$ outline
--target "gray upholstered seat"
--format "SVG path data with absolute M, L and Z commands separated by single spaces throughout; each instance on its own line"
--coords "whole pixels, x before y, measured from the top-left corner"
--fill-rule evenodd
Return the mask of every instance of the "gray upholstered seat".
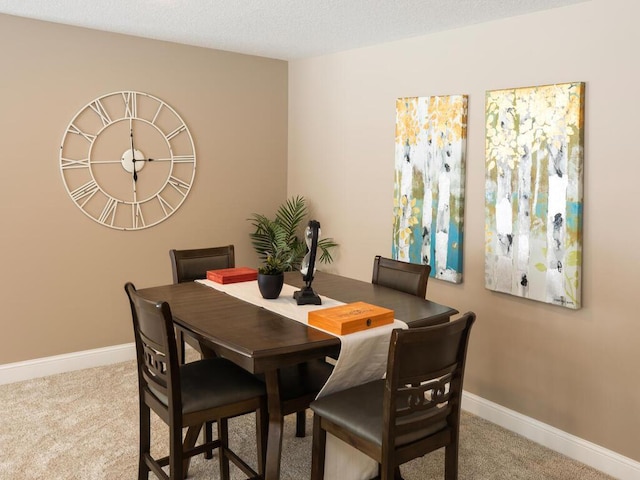
M 320 416 L 343 428 L 350 430 L 368 441 L 381 447 L 383 438 L 384 388 L 385 380 L 378 380 L 360 385 L 319 399 L 313 402 L 313 411 Z M 400 435 L 396 439 L 396 446 L 405 445 L 419 439 L 433 434 L 446 428 L 447 424 L 446 420 L 441 419 L 405 436 Z M 438 415 L 439 411 L 435 411 L 413 416 L 412 420 L 427 420 Z
M 182 402 L 182 413 L 187 414 L 202 410 L 224 406 L 229 403 L 241 402 L 247 399 L 265 394 L 265 386 L 263 382 L 225 358 L 212 358 L 180 365 L 180 379 Z M 168 406 L 168 397 L 149 384 L 149 388 L 164 405 Z

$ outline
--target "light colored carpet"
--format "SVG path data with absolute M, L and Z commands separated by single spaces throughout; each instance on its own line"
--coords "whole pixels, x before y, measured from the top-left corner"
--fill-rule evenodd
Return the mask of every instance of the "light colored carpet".
M 138 421 L 137 410 L 137 383 L 135 362 L 131 361 L 109 366 L 89 369 L 0 386 L 0 479 L 5 480 L 98 480 L 107 479 L 120 480 L 137 478 Z M 464 414 L 461 425 L 460 480 L 604 480 L 612 478 L 469 414 Z M 310 477 L 311 449 L 311 414 L 307 419 L 307 437 L 301 439 L 294 437 L 295 417 L 286 418 L 281 479 L 286 480 L 304 480 Z M 402 472 L 406 480 L 439 480 L 443 478 L 443 451 L 439 451 L 403 465 Z M 248 416 L 230 421 L 230 429 L 233 433 L 230 445 L 255 466 L 254 418 Z M 207 462 L 200 456 L 193 460 L 189 479 L 219 479 L 217 456 Z M 167 428 L 155 417 L 153 424 L 155 452 L 167 451 Z M 242 475 L 232 466 L 233 479 L 243 479 Z

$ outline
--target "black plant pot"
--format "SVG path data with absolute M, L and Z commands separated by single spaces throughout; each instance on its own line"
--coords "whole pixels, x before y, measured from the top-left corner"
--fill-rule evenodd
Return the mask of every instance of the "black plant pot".
M 274 299 L 278 298 L 280 294 L 283 287 L 284 279 L 284 274 L 282 273 L 274 275 L 270 275 L 264 274 L 259 273 L 257 280 L 259 289 L 262 296 L 266 299 Z

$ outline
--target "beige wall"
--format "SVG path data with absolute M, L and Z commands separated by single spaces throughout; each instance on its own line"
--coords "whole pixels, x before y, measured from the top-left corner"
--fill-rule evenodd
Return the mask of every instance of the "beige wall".
M 369 281 L 374 254 L 391 254 L 395 98 L 403 96 L 424 96 L 442 94 L 469 94 L 469 102 L 464 259 L 464 282 L 459 285 L 430 280 L 428 297 L 463 311 L 473 310 L 478 314 L 468 364 L 466 390 L 640 462 L 640 375 L 640 320 L 637 307 L 640 227 L 636 221 L 637 180 L 640 175 L 637 146 L 639 64 L 637 60 L 640 31 L 636 26 L 640 5 L 624 0 L 595 0 L 569 7 L 478 25 L 438 34 L 289 63 L 289 150 L 288 191 L 306 195 L 312 202 L 324 234 L 332 236 L 342 245 L 333 271 Z M 489 291 L 484 288 L 484 96 L 486 90 L 574 81 L 586 81 L 586 106 L 583 309 L 574 311 Z
M 2 250 L 0 364 L 132 342 L 130 315 L 123 286 L 128 279 L 140 287 L 171 283 L 169 249 L 235 244 L 238 265 L 253 265 L 257 262 L 249 244 L 247 218 L 252 211 L 270 213 L 286 198 L 287 138 L 287 62 L 147 40 L 0 15 L 0 132 L 3 172 L 0 193 L 0 246 Z M 191 193 L 178 212 L 158 226 L 141 231 L 127 232 L 112 230 L 89 219 L 72 203 L 63 186 L 58 164 L 59 149 L 64 131 L 74 115 L 92 99 L 117 90 L 137 90 L 157 96 L 174 107 L 190 128 L 197 151 L 197 172 Z

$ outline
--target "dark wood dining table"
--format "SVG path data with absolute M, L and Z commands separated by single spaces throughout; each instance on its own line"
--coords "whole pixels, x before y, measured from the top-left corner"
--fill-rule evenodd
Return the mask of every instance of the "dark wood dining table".
M 196 282 L 188 282 L 142 289 L 138 291 L 143 297 L 156 301 L 165 301 L 170 304 L 175 323 L 195 336 L 204 345 L 219 355 L 229 359 L 250 372 L 264 375 L 268 397 L 269 423 L 265 480 L 278 480 L 280 475 L 283 423 L 279 382 L 279 368 L 338 354 L 340 349 L 339 338 L 246 302 Z M 446 322 L 459 311 L 449 307 L 388 288 L 328 273 L 316 272 L 312 287 L 320 295 L 347 303 L 361 301 L 393 309 L 396 318 L 405 322 L 411 327 L 423 326 Z M 304 283 L 299 272 L 287 272 L 284 281 L 290 285 L 301 287 Z

